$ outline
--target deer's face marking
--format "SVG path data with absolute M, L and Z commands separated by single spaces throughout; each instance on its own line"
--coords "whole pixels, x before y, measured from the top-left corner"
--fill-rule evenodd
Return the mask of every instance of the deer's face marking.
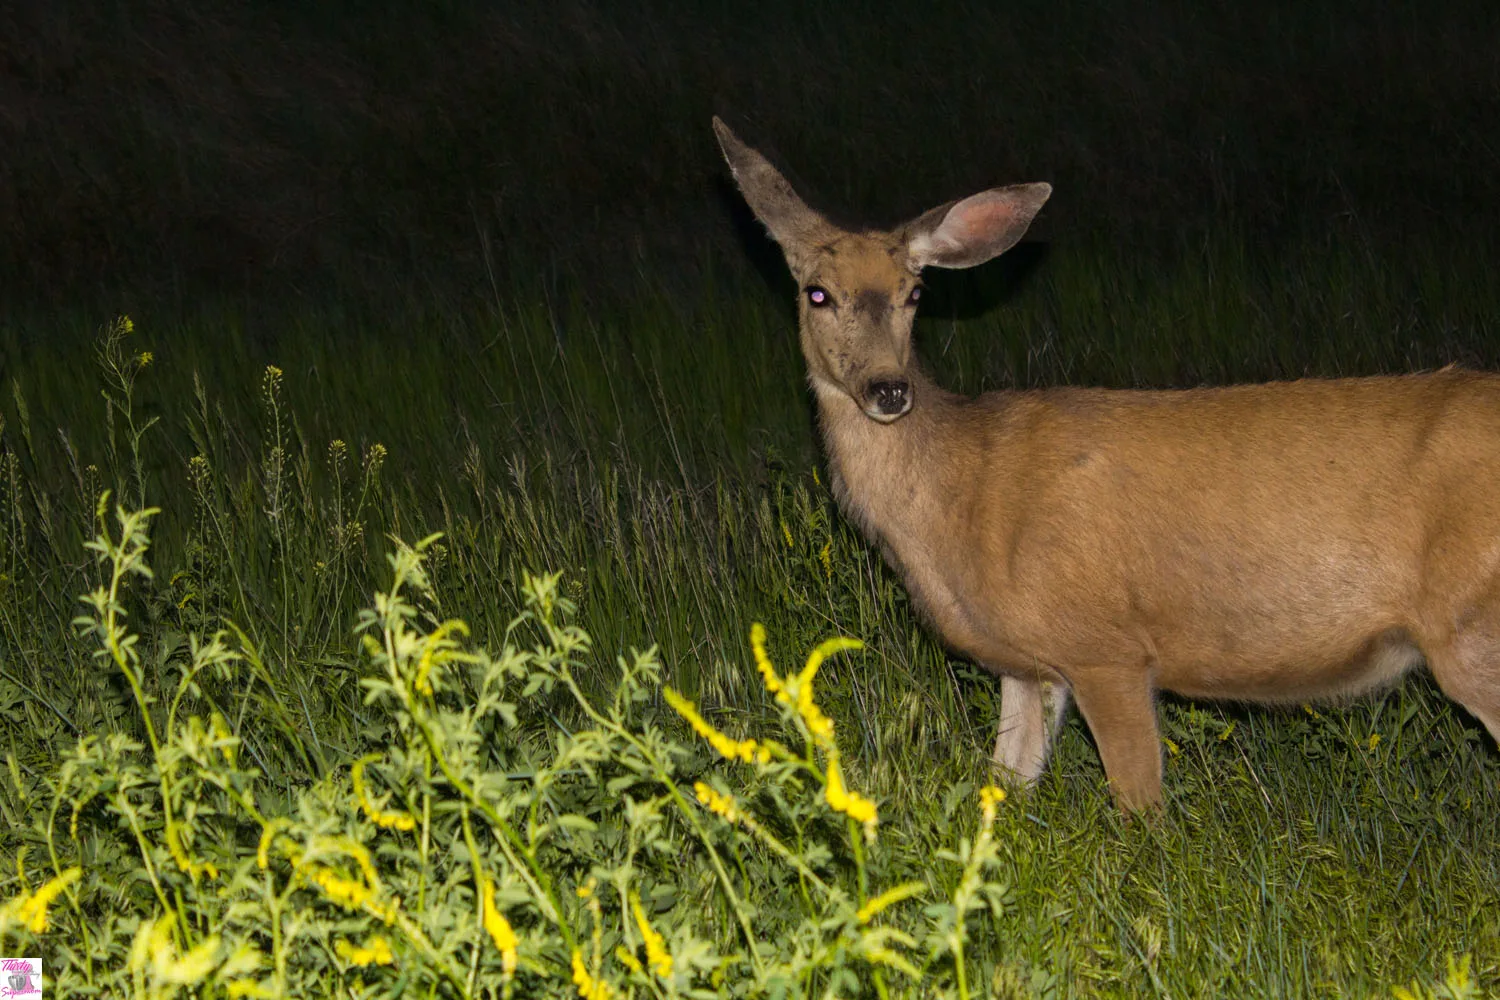
M 911 333 L 920 286 L 918 270 L 909 263 L 902 238 L 894 233 L 842 233 L 799 256 L 792 269 L 800 287 L 799 321 L 801 344 L 812 381 L 839 389 L 853 399 L 873 419 L 888 422 L 908 413 L 913 401 L 907 369 L 911 359 Z

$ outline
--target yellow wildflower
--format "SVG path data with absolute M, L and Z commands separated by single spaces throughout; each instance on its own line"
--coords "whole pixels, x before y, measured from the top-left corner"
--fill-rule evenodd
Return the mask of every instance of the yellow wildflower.
M 824 715 L 814 701 L 814 679 L 820 666 L 829 656 L 841 651 L 862 649 L 863 645 L 859 640 L 839 637 L 827 640 L 812 651 L 797 679 L 797 693 L 796 708 L 814 739 L 825 745 L 831 745 L 833 733 L 833 724 L 831 719 Z
M 861 924 L 866 924 L 885 909 L 894 904 L 925 891 L 926 887 L 923 882 L 911 881 L 896 886 L 867 901 L 856 913 L 856 918 Z
M 179 958 L 172 958 L 164 962 L 157 961 L 155 971 L 159 981 L 189 985 L 195 985 L 203 982 L 210 974 L 217 964 L 216 954 L 219 948 L 220 939 L 215 935 L 204 940 Z
M 689 724 L 693 730 L 710 743 L 713 748 L 727 759 L 764 763 L 770 759 L 770 752 L 750 739 L 736 741 L 716 729 L 701 716 L 691 702 L 670 687 L 663 687 L 663 695 L 668 702 Z
M 698 801 L 710 811 L 727 821 L 733 823 L 740 819 L 740 813 L 733 797 L 719 792 L 702 781 L 697 781 L 693 787 Z
M 757 622 L 752 624 L 751 635 L 752 652 L 758 669 L 768 692 L 775 696 L 780 703 L 789 703 L 789 697 L 767 654 L 765 645 L 766 631 L 763 625 Z
M 290 820 L 285 817 L 276 817 L 267 822 L 264 826 L 257 850 L 257 863 L 259 868 L 263 870 L 267 868 L 269 863 L 269 850 L 279 829 L 290 825 Z
M 221 713 L 214 711 L 210 717 L 210 730 L 214 737 L 221 742 L 220 751 L 226 762 L 232 766 L 236 763 L 238 744 L 238 739 L 233 733 Z
M 351 776 L 354 793 L 361 810 L 371 822 L 382 828 L 392 828 L 403 831 L 412 831 L 415 826 L 415 818 L 405 811 L 384 811 L 371 798 L 364 781 L 364 771 L 367 764 L 380 759 L 378 755 L 371 754 L 358 760 L 352 765 Z
M 165 826 L 164 835 L 169 851 L 180 870 L 188 874 L 195 883 L 199 874 L 204 874 L 211 879 L 218 878 L 218 870 L 212 862 L 197 862 L 190 858 L 181 844 L 181 823 L 175 820 L 168 820 Z
M 572 954 L 572 979 L 582 1000 L 608 1000 L 613 994 L 607 982 L 594 978 L 585 965 L 581 952 L 575 949 Z
M 1171 739 L 1167 737 L 1162 737 L 1162 742 L 1165 746 L 1170 756 L 1175 758 L 1180 755 L 1181 751 L 1180 746 Z
M 864 825 L 866 838 L 873 839 L 878 821 L 877 809 L 874 803 L 855 792 L 848 791 L 844 785 L 837 757 L 831 754 L 830 758 L 825 789 L 825 799 L 831 808 L 848 816 Z
M 176 918 L 170 914 L 162 918 L 147 921 L 138 928 L 133 941 L 129 961 L 130 971 L 143 974 L 149 964 L 153 978 L 159 983 L 180 986 L 190 986 L 202 983 L 216 966 L 220 940 L 217 935 L 210 936 L 180 958 L 175 953 L 172 932 Z
M 831 552 L 832 542 L 830 538 L 820 550 L 819 557 L 824 567 L 826 577 L 830 580 L 832 575 L 831 562 Z
M 1005 800 L 1006 794 L 1003 789 L 993 785 L 987 785 L 980 789 L 980 799 L 983 825 L 987 827 L 993 823 L 995 817 L 998 804 Z
M 342 877 L 331 868 L 317 866 L 312 869 L 310 879 L 323 890 L 330 900 L 350 910 L 359 909 L 372 900 L 375 894 L 362 882 Z
M 514 974 L 517 964 L 518 939 L 511 925 L 503 913 L 498 910 L 494 903 L 495 892 L 493 883 L 487 878 L 483 882 L 482 897 L 482 922 L 485 929 L 490 935 L 495 946 L 501 953 L 504 976 L 509 977 Z
M 632 894 L 631 899 L 632 912 L 645 944 L 648 963 L 661 979 L 670 977 L 673 966 L 673 960 L 665 945 L 664 937 L 651 926 L 640 902 L 638 895 Z
M 1376 733 L 1371 733 L 1368 742 L 1368 749 L 1373 752 L 1378 746 L 1382 738 L 1378 732 Z
M 461 620 L 450 620 L 443 623 L 422 641 L 422 652 L 412 686 L 422 695 L 431 695 L 433 690 L 430 680 L 430 673 L 433 666 L 443 664 L 463 656 L 459 650 L 459 644 L 449 636 L 455 633 L 466 637 L 469 633 L 468 626 Z
M 789 549 L 793 547 L 794 543 L 793 537 L 789 527 L 786 521 L 782 519 L 781 525 L 786 545 Z
M 578 886 L 575 891 L 578 898 L 586 900 L 590 898 L 593 894 L 596 883 L 595 879 L 591 877 L 586 884 Z
M 334 946 L 337 954 L 352 965 L 363 967 L 371 965 L 393 965 L 394 957 L 386 937 L 375 935 L 363 946 L 356 946 L 343 939 L 338 940 Z
M 399 900 L 387 903 L 378 902 L 376 891 L 360 881 L 343 877 L 333 869 L 318 865 L 313 865 L 307 877 L 320 888 L 331 901 L 351 911 L 362 909 L 378 917 L 388 924 L 392 923 L 396 918 Z
M 360 868 L 371 891 L 378 893 L 382 888 L 381 882 L 368 849 L 361 843 L 345 836 L 315 838 L 310 846 L 319 850 L 334 849 L 341 851 L 354 859 Z
M 58 876 L 50 880 L 34 892 L 23 892 L 8 903 L 0 914 L 0 927 L 12 920 L 17 920 L 24 924 L 31 933 L 39 935 L 45 932 L 49 925 L 48 909 L 69 885 L 81 877 L 81 868 L 76 866 L 65 870 Z
M 616 959 L 633 972 L 644 976 L 645 970 L 638 958 L 623 946 L 617 946 L 614 953 Z

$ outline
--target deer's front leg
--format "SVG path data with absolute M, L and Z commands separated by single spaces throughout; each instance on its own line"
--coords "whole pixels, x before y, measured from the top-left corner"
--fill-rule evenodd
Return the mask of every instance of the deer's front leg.
M 1001 679 L 1001 711 L 993 759 L 1002 781 L 1015 785 L 1030 785 L 1036 781 L 1044 767 L 1052 740 L 1068 704 L 1068 690 L 1064 685 L 1045 682 L 1039 680 L 1003 675 Z

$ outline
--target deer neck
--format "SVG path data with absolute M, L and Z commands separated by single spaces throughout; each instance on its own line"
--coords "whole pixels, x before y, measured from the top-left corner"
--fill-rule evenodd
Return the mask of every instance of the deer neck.
M 911 373 L 915 402 L 910 413 L 886 425 L 869 418 L 852 398 L 832 385 L 815 382 L 819 421 L 827 453 L 835 496 L 847 514 L 869 538 L 885 547 L 887 556 L 901 568 L 924 565 L 941 556 L 952 535 L 943 527 L 953 514 L 956 484 L 949 480 L 958 422 L 955 417 L 962 400 L 947 393 L 918 372 Z

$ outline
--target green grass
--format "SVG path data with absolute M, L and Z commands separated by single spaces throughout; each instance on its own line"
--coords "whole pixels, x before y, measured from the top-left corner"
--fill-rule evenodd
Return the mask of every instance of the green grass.
M 884 919 L 912 936 L 918 965 L 957 885 L 958 868 L 934 855 L 975 834 L 998 690 L 971 665 L 947 656 L 914 616 L 895 577 L 839 517 L 822 479 L 787 297 L 734 277 L 688 297 L 643 285 L 632 302 L 593 313 L 579 303 L 255 313 L 228 305 L 135 317 L 138 328 L 101 356 L 128 380 L 135 427 L 156 416 L 133 453 L 120 376 L 90 375 L 78 333 L 105 325 L 106 316 L 5 320 L 0 475 L 0 700 L 9 717 L 3 870 L 37 883 L 77 862 L 88 871 L 41 940 L 4 939 L 42 952 L 66 989 L 118 991 L 135 929 L 164 912 L 108 788 L 80 813 L 80 839 L 54 838 L 55 862 L 43 835 L 60 766 L 82 736 L 146 738 L 126 676 L 71 624 L 105 569 L 85 552 L 102 489 L 127 506 L 155 505 L 149 578 L 132 577 L 122 600 L 152 718 L 161 733 L 194 637 L 234 626 L 245 662 L 196 674 L 176 718 L 222 713 L 256 779 L 261 810 L 298 816 L 296 831 L 345 830 L 369 841 L 388 881 L 465 886 L 463 844 L 448 840 L 414 862 L 410 837 L 373 830 L 344 808 L 351 764 L 369 751 L 389 754 L 383 779 L 414 803 L 430 795 L 444 836 L 459 837 L 453 789 L 420 777 L 391 704 L 367 700 L 360 680 L 380 673 L 353 632 L 373 593 L 389 590 L 391 541 L 436 533 L 417 628 L 458 617 L 498 660 L 518 612 L 525 572 L 555 571 L 592 643 L 572 669 L 582 695 L 606 702 L 632 649 L 657 644 L 663 677 L 736 738 L 794 734 L 760 683 L 746 643 L 752 621 L 765 622 L 782 671 L 832 634 L 862 638 L 867 648 L 830 659 L 818 676 L 818 704 L 835 720 L 849 786 L 879 802 L 881 830 L 863 865 L 874 887 L 920 881 L 924 901 L 893 906 Z M 1120 822 L 1084 725 L 1072 717 L 1041 786 L 1000 806 L 981 909 L 968 919 L 967 987 L 1004 996 L 1386 996 L 1394 983 L 1441 979 L 1448 955 L 1469 954 L 1480 990 L 1500 990 L 1500 755 L 1482 729 L 1418 677 L 1385 696 L 1314 713 L 1164 701 L 1167 813 L 1154 827 Z M 1230 239 L 1189 253 L 1137 260 L 1072 246 L 938 283 L 918 325 L 922 351 L 945 383 L 967 390 L 1073 382 L 1134 387 L 1496 363 L 1491 257 L 1414 239 L 1398 259 L 1357 247 L 1250 250 Z M 805 904 L 774 855 L 724 830 L 697 843 L 670 819 L 662 848 L 641 854 L 630 878 L 658 907 L 651 918 L 722 956 L 744 951 L 732 909 L 715 889 L 707 843 L 729 853 L 758 934 L 790 951 L 838 907 Z M 546 816 L 580 810 L 598 829 L 586 849 L 559 844 L 542 853 L 562 891 L 617 863 L 630 824 L 602 783 L 622 766 L 567 764 L 590 723 L 568 697 L 510 692 L 520 719 L 452 746 L 480 776 L 556 766 L 559 801 L 540 794 Z M 671 759 L 681 782 L 709 779 L 833 851 L 813 864 L 852 895 L 859 871 L 839 827 L 817 817 L 817 796 L 714 758 L 644 681 L 625 728 L 661 726 L 691 752 Z M 311 916 L 286 981 L 307 990 L 463 990 L 396 933 L 397 966 L 355 970 L 334 960 L 336 938 L 359 939 L 360 920 L 288 886 Z M 173 866 L 158 816 L 147 850 L 188 924 L 178 948 L 216 932 L 272 946 Z M 259 828 L 206 784 L 193 848 L 228 871 L 253 855 Z M 502 896 L 531 956 L 564 978 L 519 978 L 522 994 L 566 991 L 566 958 L 554 929 L 511 880 Z M 433 889 L 420 912 L 462 969 L 480 932 L 471 899 Z M 936 945 L 919 988 L 890 972 L 892 990 L 954 991 L 953 962 Z M 821 993 L 838 971 L 807 960 L 796 989 Z M 89 974 L 74 927 L 102 926 Z M 239 873 L 231 891 L 253 908 L 259 875 Z M 731 963 L 725 991 L 754 980 L 747 966 Z M 152 779 L 126 797 L 150 816 Z M 485 951 L 480 983 L 496 987 L 496 953 Z M 848 959 L 865 992 L 875 991 L 869 966 Z M 487 846 L 484 863 L 508 879 L 506 861 Z M 462 682 L 440 707 L 463 712 Z M 591 919 L 583 902 L 568 903 L 577 927 Z M 610 927 L 630 934 L 614 900 Z

